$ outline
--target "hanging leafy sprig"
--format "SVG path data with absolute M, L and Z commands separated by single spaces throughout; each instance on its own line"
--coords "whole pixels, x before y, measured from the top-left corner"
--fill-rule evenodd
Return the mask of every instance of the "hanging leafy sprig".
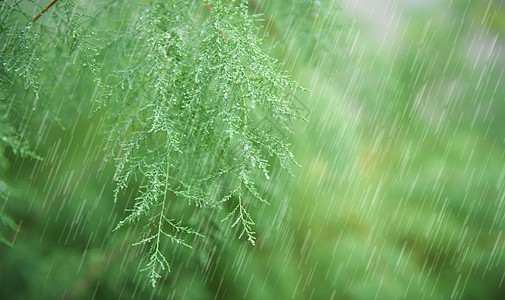
M 58 74 L 71 63 L 89 70 L 98 70 L 98 65 L 91 26 L 94 18 L 78 12 L 82 11 L 71 0 L 55 0 L 46 5 L 45 1 L 15 0 L 0 1 L 0 200 L 2 208 L 0 212 L 0 228 L 0 243 L 12 244 L 3 236 L 3 231 L 20 229 L 8 215 L 8 199 L 12 197 L 12 180 L 4 175 L 9 165 L 9 152 L 17 156 L 41 160 L 44 158 L 29 144 L 33 137 L 30 131 L 34 129 L 31 125 L 32 119 L 43 116 L 59 123 L 56 113 L 50 108 L 61 101 L 48 96 L 47 90 L 53 91 L 49 78 L 54 74 Z M 95 7 L 100 7 L 99 3 L 95 3 Z M 34 15 L 33 11 L 40 12 Z M 45 83 L 41 84 L 43 78 Z
M 58 119 L 50 109 L 51 102 L 41 96 L 40 76 L 45 70 L 66 64 L 56 64 L 54 60 L 71 62 L 95 73 L 99 68 L 96 58 L 98 54 L 90 27 L 95 18 L 78 12 L 79 8 L 71 1 L 67 0 L 52 1 L 44 8 L 34 1 L 27 1 L 0 1 L 0 149 L 10 147 L 15 154 L 41 159 L 29 146 L 28 117 L 20 117 L 27 115 L 26 111 L 34 111 L 38 108 L 53 119 Z M 11 91 L 21 86 L 29 93 L 25 95 L 17 95 Z M 39 11 L 37 15 L 27 12 L 32 10 Z
M 115 180 L 118 184 L 114 197 L 118 201 L 121 190 L 127 187 L 132 178 L 143 178 L 139 193 L 129 214 L 118 226 L 140 222 L 145 223 L 143 237 L 134 245 L 148 245 L 146 270 L 154 286 L 160 276 L 159 269 L 170 269 L 162 249 L 161 238 L 190 247 L 177 233 L 199 235 L 195 230 L 181 225 L 171 217 L 169 208 L 171 201 L 182 201 L 199 206 L 226 208 L 231 210 L 225 220 L 231 219 L 231 227 L 242 226 L 241 235 L 254 245 L 253 219 L 247 208 L 255 201 L 266 202 L 256 187 L 259 176 L 270 180 L 268 158 L 275 157 L 287 169 L 294 161 L 288 145 L 272 127 L 281 127 L 297 116 L 286 93 L 298 88 L 281 69 L 279 63 L 264 53 L 260 48 L 261 40 L 256 34 L 258 30 L 255 19 L 248 14 L 247 1 L 178 1 L 152 1 L 141 15 L 134 29 L 117 44 L 128 45 L 115 62 L 120 69 L 101 79 L 101 88 L 97 102 L 98 108 L 106 109 L 110 119 L 110 152 L 116 162 Z

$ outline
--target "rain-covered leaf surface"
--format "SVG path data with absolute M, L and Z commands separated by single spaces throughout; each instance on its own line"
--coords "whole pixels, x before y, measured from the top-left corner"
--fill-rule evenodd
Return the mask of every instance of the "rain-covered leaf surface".
M 504 299 L 505 295 L 505 8 L 503 1 L 421 0 L 362 0 L 140 1 L 58 1 L 0 0 L 0 299 Z

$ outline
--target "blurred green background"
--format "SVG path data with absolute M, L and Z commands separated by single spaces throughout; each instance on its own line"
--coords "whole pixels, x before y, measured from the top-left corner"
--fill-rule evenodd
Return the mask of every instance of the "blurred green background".
M 123 213 L 131 204 L 134 186 L 124 194 L 124 203 L 112 203 L 112 166 L 104 164 L 102 114 L 89 118 L 94 94 L 94 81 L 69 64 L 46 71 L 41 79 L 41 91 L 55 100 L 52 109 L 62 125 L 43 115 L 30 117 L 32 144 L 44 161 L 22 158 L 5 149 L 0 189 L 9 194 L 0 207 L 2 214 L 1 230 L 14 247 L 0 244 L 0 299 L 422 299 L 505 299 L 505 206 L 505 5 L 504 1 L 422 0 L 311 1 L 251 0 L 251 11 L 263 14 L 265 50 L 282 62 L 292 77 L 311 91 L 297 93 L 294 101 L 310 121 L 295 123 L 291 140 L 299 164 L 293 177 L 274 164 L 271 178 L 263 190 L 272 205 L 255 207 L 252 213 L 256 221 L 257 243 L 255 248 L 229 231 L 197 243 L 195 249 L 167 246 L 172 268 L 154 290 L 139 269 L 142 249 L 131 247 L 133 229 L 111 233 Z M 121 27 L 130 14 L 111 8 L 110 26 Z M 203 208 L 199 216 L 213 213 Z M 189 219 L 200 217 L 190 211 Z

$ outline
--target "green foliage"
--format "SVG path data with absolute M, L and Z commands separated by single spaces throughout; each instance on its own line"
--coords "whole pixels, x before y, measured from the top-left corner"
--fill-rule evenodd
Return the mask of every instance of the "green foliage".
M 241 227 L 239 237 L 245 236 L 254 245 L 253 219 L 248 209 L 256 201 L 267 203 L 256 187 L 259 180 L 269 179 L 269 160 L 275 158 L 287 169 L 294 161 L 289 146 L 273 126 L 289 131 L 289 124 L 297 115 L 288 97 L 292 90 L 300 88 L 280 69 L 280 64 L 260 50 L 261 39 L 257 37 L 257 17 L 249 15 L 247 1 L 215 1 L 204 4 L 198 1 L 155 1 L 142 5 L 133 26 L 122 28 L 120 33 L 101 31 L 98 35 L 90 29 L 94 26 L 100 31 L 98 16 L 106 7 L 96 8 L 90 16 L 77 12 L 81 9 L 70 1 L 57 1 L 41 18 L 33 18 L 27 11 L 42 11 L 44 7 L 30 1 L 14 3 L 6 2 L 1 3 L 1 35 L 2 143 L 12 148 L 14 153 L 39 158 L 28 146 L 26 111 L 35 110 L 41 97 L 40 74 L 46 68 L 64 71 L 60 64 L 49 65 L 63 58 L 95 78 L 98 84 L 97 111 L 103 112 L 107 117 L 109 158 L 115 161 L 116 169 L 113 180 L 117 183 L 113 201 L 121 199 L 120 192 L 130 185 L 133 177 L 141 184 L 132 209 L 116 228 L 141 222 L 143 230 L 134 246 L 146 247 L 146 268 L 154 287 L 161 270 L 171 269 L 162 248 L 163 239 L 192 248 L 181 235 L 203 236 L 194 229 L 181 225 L 182 221 L 170 217 L 171 202 L 229 210 L 223 224 Z M 9 100 L 15 80 L 21 81 L 24 88 L 34 95 L 33 103 Z M 42 101 L 42 109 L 51 115 L 51 108 Z M 115 58 L 107 58 L 108 52 L 120 53 Z M 20 18 L 27 26 L 18 25 Z
M 335 1 L 251 0 L 247 16 L 254 42 L 258 24 L 264 24 L 266 39 L 260 47 L 284 62 L 283 67 L 314 92 L 297 94 L 298 98 L 309 97 L 310 123 L 290 123 L 290 115 L 276 119 L 273 111 L 257 101 L 259 93 L 274 94 L 277 90 L 249 89 L 256 97 L 243 96 L 248 90 L 246 82 L 259 86 L 253 67 L 267 69 L 276 62 L 255 64 L 256 50 L 235 37 L 244 32 L 239 3 L 231 1 L 209 3 L 193 1 L 58 1 L 27 29 L 29 23 L 50 1 L 0 1 L 11 8 L 9 18 L 5 17 L 1 45 L 8 39 L 25 39 L 28 49 L 16 51 L 29 63 L 29 54 L 37 58 L 33 75 L 38 98 L 34 111 L 35 91 L 13 67 L 7 71 L 8 83 L 3 83 L 8 124 L 29 150 L 44 158 L 37 161 L 6 144 L 0 173 L 0 232 L 5 240 L 1 245 L 0 299 L 335 299 L 408 298 L 503 299 L 504 242 L 504 116 L 503 53 L 505 12 L 499 0 L 484 3 L 463 1 L 408 1 L 385 7 L 366 7 L 355 0 L 348 8 L 361 7 L 366 14 L 350 28 L 341 29 L 342 17 L 355 18 L 345 10 L 337 14 Z M 289 132 L 291 126 L 296 133 L 289 140 L 304 168 L 296 168 L 292 177 L 281 166 L 292 164 L 286 147 L 286 160 L 279 159 L 267 149 L 283 141 L 283 133 L 268 140 L 263 133 Z M 373 23 L 369 34 L 366 27 L 376 13 L 389 21 Z M 243 168 L 257 194 L 241 182 Z M 290 89 L 278 89 L 279 94 L 291 95 Z M 234 54 L 241 55 L 241 63 L 234 61 Z M 386 28 L 387 40 L 379 35 Z
M 53 99 L 49 99 L 47 91 L 57 87 L 57 83 L 51 84 L 46 82 L 42 88 L 42 74 L 46 75 L 45 70 L 49 69 L 57 73 L 62 71 L 68 66 L 57 62 L 80 64 L 91 66 L 96 65 L 96 53 L 91 44 L 92 36 L 88 29 L 93 18 L 79 12 L 75 4 L 70 1 L 62 0 L 52 9 L 53 13 L 44 15 L 45 17 L 34 23 L 30 11 L 41 11 L 42 7 L 33 1 L 0 1 L 0 198 L 2 202 L 0 213 L 0 242 L 13 246 L 7 236 L 12 236 L 18 232 L 19 228 L 11 218 L 7 206 L 8 201 L 18 201 L 18 195 L 13 196 L 13 192 L 16 188 L 15 180 L 7 178 L 5 174 L 11 166 L 8 156 L 12 155 L 42 161 L 43 157 L 38 154 L 31 145 L 35 128 L 34 119 L 48 119 L 55 122 L 59 122 L 54 109 L 57 102 Z
M 114 180 L 118 183 L 113 199 L 118 200 L 120 191 L 127 187 L 132 177 L 142 182 L 139 194 L 130 213 L 117 227 L 144 221 L 143 237 L 135 245 L 149 244 L 147 269 L 153 285 L 159 277 L 157 269 L 169 268 L 167 261 L 160 249 L 161 237 L 189 247 L 185 241 L 168 232 L 199 234 L 192 229 L 182 227 L 170 217 L 168 193 L 175 195 L 174 201 L 181 201 L 201 207 L 224 207 L 225 202 L 231 202 L 231 211 L 226 219 L 233 219 L 231 226 L 242 226 L 240 237 L 245 235 L 250 243 L 254 245 L 253 220 L 247 209 L 255 201 L 266 203 L 254 184 L 259 176 L 269 179 L 269 158 L 276 157 L 286 169 L 294 160 L 287 143 L 272 129 L 272 124 L 278 124 L 286 130 L 288 122 L 297 117 L 287 94 L 298 86 L 281 71 L 278 62 L 263 53 L 259 46 L 261 41 L 256 34 L 258 30 L 255 19 L 248 14 L 246 1 L 226 2 L 213 0 L 205 6 L 199 1 L 153 1 L 141 14 L 134 28 L 121 34 L 115 44 L 124 47 L 116 62 L 118 68 L 101 80 L 98 103 L 98 108 L 106 109 L 110 128 L 109 148 L 116 162 Z M 108 46 L 102 51 L 111 51 Z
M 3 177 L 3 173 L 9 166 L 9 162 L 4 153 L 7 148 L 14 153 L 24 157 L 42 159 L 30 149 L 28 139 L 24 137 L 27 135 L 27 127 L 23 120 L 30 111 L 35 108 L 39 97 L 38 74 L 41 69 L 39 56 L 33 50 L 39 44 L 33 33 L 25 28 L 20 28 L 15 25 L 16 16 L 22 12 L 18 5 L 10 5 L 1 1 L 0 6 L 0 177 L 0 198 L 2 202 L 2 208 L 0 212 L 0 242 L 12 246 L 11 242 L 6 238 L 8 232 L 17 231 L 17 226 L 5 211 L 5 205 L 10 189 Z M 12 91 L 15 82 L 21 82 L 21 86 L 33 96 L 31 101 L 19 102 Z
M 36 38 L 33 32 L 26 28 L 21 29 L 14 23 L 12 15 L 21 13 L 20 9 L 16 6 L 12 6 L 5 3 L 0 3 L 0 148 L 2 151 L 2 156 L 1 160 L 4 161 L 3 154 L 5 147 L 9 146 L 15 154 L 19 153 L 23 156 L 28 156 L 37 157 L 30 149 L 28 145 L 27 139 L 24 138 L 25 132 L 20 126 L 22 117 L 26 113 L 27 107 L 31 107 L 35 108 L 39 97 L 38 74 L 41 69 L 39 55 L 34 51 L 40 42 Z M 24 88 L 33 94 L 33 102 L 29 103 L 16 103 L 15 97 L 11 97 L 9 91 L 15 80 L 21 81 Z

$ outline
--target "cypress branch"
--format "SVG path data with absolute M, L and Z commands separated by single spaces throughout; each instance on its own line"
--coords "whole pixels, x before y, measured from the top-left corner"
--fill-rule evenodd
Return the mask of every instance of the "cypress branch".
M 121 192 L 135 181 L 141 183 L 133 205 L 114 229 L 140 224 L 142 229 L 133 245 L 146 250 L 144 269 L 154 287 L 164 271 L 171 268 L 165 252 L 166 243 L 192 248 L 192 238 L 204 238 L 192 222 L 174 217 L 173 207 L 208 208 L 225 211 L 214 215 L 213 224 L 237 228 L 238 238 L 244 237 L 250 244 L 255 245 L 254 216 L 250 211 L 255 204 L 269 204 L 258 188 L 262 181 L 270 180 L 270 161 L 275 158 L 288 170 L 294 162 L 292 153 L 282 134 L 272 129 L 300 118 L 287 96 L 300 87 L 287 76 L 276 60 L 265 54 L 261 48 L 262 40 L 258 37 L 259 23 L 248 11 L 248 1 L 230 1 L 218 0 L 203 2 L 190 0 L 142 2 L 143 10 L 132 26 L 117 32 L 100 32 L 100 40 L 92 28 L 105 8 L 97 8 L 95 16 L 81 14 L 73 2 L 53 0 L 33 18 L 15 6 L 1 2 L 0 34 L 3 38 L 0 45 L 0 88 L 6 89 L 15 80 L 21 79 L 25 88 L 33 92 L 37 103 L 39 96 L 38 75 L 46 64 L 54 63 L 54 59 L 64 59 L 94 78 L 98 87 L 94 111 L 101 110 L 107 118 L 106 124 L 108 135 L 107 148 L 115 166 L 113 179 L 117 185 L 112 196 L 115 202 L 123 201 Z M 8 117 L 2 119 L 2 143 L 34 157 L 23 132 Z M 10 13 L 21 14 L 29 26 L 25 28 L 9 28 L 8 23 Z M 52 26 L 37 21 L 49 8 L 54 10 Z M 9 106 L 1 93 L 0 109 L 3 114 Z M 25 108 L 33 104 L 20 102 Z M 107 56 L 111 50 L 117 55 Z
M 160 245 L 162 236 L 175 243 L 190 246 L 187 242 L 165 231 L 165 226 L 178 232 L 200 236 L 195 230 L 172 223 L 166 215 L 168 203 L 175 202 L 226 210 L 228 202 L 234 206 L 222 221 L 231 220 L 230 227 L 241 227 L 238 238 L 245 236 L 251 244 L 255 244 L 253 215 L 247 209 L 256 202 L 267 203 L 255 187 L 260 178 L 270 179 L 268 159 L 275 158 L 281 161 L 282 166 L 289 169 L 293 156 L 283 138 L 272 130 L 272 122 L 282 124 L 299 117 L 288 99 L 288 93 L 299 87 L 281 70 L 279 63 L 264 53 L 260 48 L 261 40 L 258 36 L 258 21 L 249 16 L 247 1 L 228 2 L 217 0 L 204 3 L 206 9 L 201 13 L 198 1 L 182 0 L 173 2 L 155 1 L 146 7 L 132 32 L 123 35 L 122 44 L 136 45 L 117 60 L 123 67 L 106 80 L 101 81 L 101 97 L 97 101 L 97 107 L 107 110 L 109 116 L 111 154 L 117 152 L 115 180 L 117 184 L 115 199 L 133 176 L 142 176 L 145 182 L 130 214 L 118 226 L 144 221 L 147 234 L 139 243 L 151 245 L 147 253 L 146 270 L 154 286 L 160 276 L 159 270 L 169 269 L 168 261 L 161 250 Z

